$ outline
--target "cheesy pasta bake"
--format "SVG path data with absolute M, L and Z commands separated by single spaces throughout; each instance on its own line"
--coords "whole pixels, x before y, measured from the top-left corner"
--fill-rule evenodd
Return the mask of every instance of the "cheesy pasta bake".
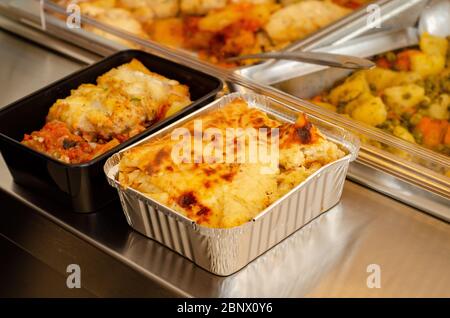
M 177 112 L 191 103 L 188 87 L 175 80 L 168 79 L 147 69 L 140 61 L 134 59 L 129 63 L 125 64 L 111 70 L 97 78 L 96 84 L 83 84 L 72 90 L 70 96 L 56 101 L 51 107 L 47 116 L 45 126 L 40 130 L 25 135 L 22 143 L 34 149 L 64 162 L 73 164 L 87 162 L 132 137 L 140 133 L 156 122 Z
M 124 152 L 119 165 L 118 180 L 122 186 L 132 188 L 146 195 L 152 199 L 180 213 L 201 225 L 212 228 L 229 228 L 241 225 L 251 220 L 266 208 L 322 167 L 345 156 L 344 151 L 336 144 L 328 140 L 304 115 L 300 115 L 294 124 L 286 123 L 270 118 L 266 113 L 251 107 L 242 99 L 236 99 L 230 103 L 219 109 L 190 121 L 181 127 L 194 136 L 198 133 L 196 121 L 202 122 L 202 131 L 212 128 L 224 135 L 226 130 L 231 128 L 254 129 L 267 128 L 263 131 L 267 137 L 276 129 L 278 150 L 277 165 L 270 173 L 264 173 L 262 168 L 267 168 L 270 164 L 260 161 L 241 160 L 225 161 L 207 160 L 203 151 L 201 161 L 175 161 L 173 155 L 178 141 L 170 134 L 143 143 Z M 229 143 L 219 143 L 219 150 L 224 156 L 231 146 L 235 157 L 241 148 L 243 152 L 248 159 L 250 138 L 239 144 L 236 138 Z M 264 140 L 271 143 L 272 138 L 262 138 L 258 135 L 257 140 L 258 144 Z M 208 140 L 202 137 L 203 149 L 207 148 Z M 215 142 L 220 140 L 211 138 Z

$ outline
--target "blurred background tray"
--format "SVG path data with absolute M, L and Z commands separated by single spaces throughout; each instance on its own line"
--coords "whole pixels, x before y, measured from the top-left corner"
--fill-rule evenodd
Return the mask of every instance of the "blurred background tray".
M 360 156 L 357 162 L 350 167 L 349 178 L 399 200 L 428 212 L 445 220 L 450 220 L 450 178 L 442 174 L 450 170 L 450 161 L 449 157 L 410 143 L 380 130 L 365 125 L 314 105 L 309 105 L 311 111 L 316 111 L 327 117 L 329 121 L 336 123 L 386 147 L 392 147 L 405 152 L 412 160 L 407 160 L 367 145 L 362 145 Z M 264 85 L 270 85 L 278 90 L 303 99 L 309 99 L 326 90 L 330 89 L 338 81 L 349 75 L 350 71 L 289 61 L 272 61 L 236 71 L 241 75 Z M 387 25 L 379 32 L 364 35 L 344 42 L 340 41 L 335 41 L 338 36 L 343 37 L 342 30 L 333 31 L 319 40 L 323 44 L 335 44 L 317 48 L 315 43 L 308 47 L 319 51 L 352 55 L 360 57 L 369 57 L 389 51 L 416 45 L 419 43 L 417 25 L 420 14 L 426 6 L 429 1 L 420 1 L 397 17 L 401 19 L 405 12 L 409 17 L 399 24 L 407 27 L 393 28 Z M 236 85 L 234 89 L 245 92 L 246 88 Z

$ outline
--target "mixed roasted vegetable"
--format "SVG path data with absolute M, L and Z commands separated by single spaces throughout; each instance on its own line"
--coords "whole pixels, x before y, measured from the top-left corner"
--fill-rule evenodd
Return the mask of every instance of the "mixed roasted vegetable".
M 443 154 L 450 156 L 450 60 L 449 39 L 441 38 L 426 34 L 422 34 L 419 48 L 386 53 L 375 58 L 377 67 L 371 70 L 359 71 L 353 74 L 330 91 L 314 98 L 313 102 L 319 105 L 350 117 L 354 119 L 379 128 L 407 141 L 418 144 Z

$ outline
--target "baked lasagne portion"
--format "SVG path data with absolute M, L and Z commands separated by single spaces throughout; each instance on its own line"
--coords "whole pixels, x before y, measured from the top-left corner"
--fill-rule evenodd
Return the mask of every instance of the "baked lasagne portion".
M 237 99 L 222 108 L 190 121 L 176 130 L 193 137 L 189 140 L 191 158 L 175 160 L 180 151 L 180 138 L 175 138 L 173 133 L 158 139 L 154 139 L 132 148 L 124 153 L 120 162 L 118 179 L 122 186 L 132 188 L 204 226 L 214 228 L 228 228 L 238 226 L 251 220 L 275 201 L 287 193 L 313 173 L 325 165 L 343 157 L 345 153 L 334 143 L 328 140 L 304 115 L 300 115 L 295 124 L 281 122 L 271 118 L 265 113 L 255 108 L 250 108 L 244 100 Z M 256 145 L 268 144 L 268 152 L 273 151 L 272 143 L 277 145 L 276 157 L 269 156 L 272 160 L 251 160 L 251 140 L 256 141 Z M 217 152 L 205 152 L 211 144 L 215 144 Z M 242 131 L 256 131 L 264 133 L 241 135 Z M 197 149 L 200 141 L 203 150 L 198 157 Z M 229 137 L 229 129 L 241 132 Z M 227 153 L 232 155 L 232 160 L 228 160 Z M 272 134 L 276 134 L 277 138 L 270 138 Z M 216 132 L 208 136 L 208 131 Z M 226 136 L 222 141 L 218 136 Z M 210 153 L 216 160 L 211 160 Z M 276 165 L 272 165 L 275 158 Z
M 40 130 L 24 136 L 23 144 L 67 163 L 80 163 L 88 161 L 143 131 L 156 122 L 175 113 L 191 103 L 188 87 L 174 80 L 168 79 L 147 69 L 140 61 L 134 59 L 129 63 L 125 64 L 111 70 L 98 78 L 96 84 L 82 84 L 76 89 L 72 90 L 70 96 L 58 100 L 51 106 L 46 121 L 46 125 Z

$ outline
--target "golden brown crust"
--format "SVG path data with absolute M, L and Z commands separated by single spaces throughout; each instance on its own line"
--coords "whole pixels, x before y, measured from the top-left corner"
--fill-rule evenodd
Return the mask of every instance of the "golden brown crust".
M 264 173 L 263 169 L 271 167 L 270 163 L 249 161 L 249 138 L 240 139 L 237 135 L 227 143 L 218 139 L 200 138 L 203 149 L 213 140 L 221 145 L 222 161 L 209 161 L 204 152 L 200 162 L 194 162 L 194 140 L 189 141 L 192 147 L 190 161 L 180 162 L 174 161 L 173 152 L 179 141 L 170 134 L 135 147 L 126 152 L 120 162 L 119 180 L 122 185 L 133 188 L 179 212 L 201 225 L 216 228 L 227 228 L 237 226 L 249 221 L 271 204 L 305 179 L 312 173 L 324 165 L 341 158 L 344 154 L 337 145 L 329 141 L 301 114 L 296 124 L 286 124 L 270 118 L 267 114 L 255 108 L 249 108 L 245 101 L 238 99 L 220 109 L 200 117 L 203 134 L 210 128 L 215 128 L 225 136 L 227 128 L 266 128 L 268 138 L 272 128 L 279 128 L 279 163 L 271 173 Z M 197 127 L 192 120 L 183 126 L 193 137 Z M 242 154 L 246 160 L 238 161 L 238 153 L 233 152 L 235 148 L 243 150 Z M 233 161 L 225 161 L 226 154 L 232 148 Z M 263 141 L 262 136 L 257 135 L 258 145 Z M 273 141 L 269 138 L 269 147 Z
M 113 69 L 97 78 L 97 84 L 83 84 L 72 90 L 70 96 L 56 101 L 50 109 L 46 119 L 47 123 L 61 123 L 59 124 L 52 124 L 38 132 L 32 134 L 36 140 L 44 140 L 47 145 L 53 145 L 44 147 L 26 136 L 27 145 L 39 151 L 44 152 L 68 163 L 76 163 L 85 162 L 107 151 L 116 145 L 140 133 L 153 124 L 171 115 L 191 103 L 188 87 L 149 70 L 139 60 L 133 59 L 132 61 Z M 89 145 L 82 147 L 84 154 L 78 151 L 78 155 L 71 155 L 78 147 L 65 151 L 59 138 L 59 134 L 68 135 L 71 140 L 77 137 L 82 145 Z

